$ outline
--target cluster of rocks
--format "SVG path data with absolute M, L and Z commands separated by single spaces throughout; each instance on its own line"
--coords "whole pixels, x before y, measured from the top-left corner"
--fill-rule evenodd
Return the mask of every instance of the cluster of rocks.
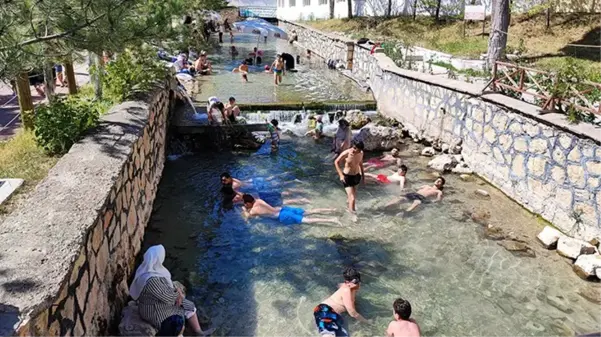
M 423 141 L 432 144 L 424 148 L 421 153 L 422 156 L 433 157 L 433 158 L 428 164 L 429 167 L 440 172 L 450 172 L 460 174 L 472 174 L 473 172 L 465 162 L 461 153 L 462 149 L 462 145 L 461 141 L 450 145 L 436 140 L 432 141 L 428 140 Z
M 601 279 L 601 256 L 599 252 L 600 239 L 593 239 L 588 242 L 580 239 L 572 238 L 562 233 L 558 230 L 547 225 L 536 237 L 546 249 L 552 250 L 556 249 L 557 253 L 573 261 L 573 269 L 575 273 L 584 279 L 591 280 L 597 280 Z

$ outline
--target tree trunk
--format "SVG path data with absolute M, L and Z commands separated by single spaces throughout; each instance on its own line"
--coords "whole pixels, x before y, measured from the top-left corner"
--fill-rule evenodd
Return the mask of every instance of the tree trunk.
M 437 5 L 435 15 L 435 19 L 438 23 L 440 14 L 441 2 L 442 0 L 437 0 Z
M 329 5 L 329 17 L 330 19 L 334 19 L 335 7 L 335 1 L 337 0 L 330 0 Z
M 69 94 L 73 95 L 78 93 L 77 92 L 77 85 L 72 61 L 69 61 L 65 63 L 65 69 L 64 67 L 67 82 L 69 91 Z
M 392 14 L 392 0 L 388 0 L 388 5 L 386 14 L 389 18 Z
M 18 98 L 20 109 L 21 119 L 23 126 L 26 130 L 32 130 L 34 127 L 33 119 L 33 115 L 34 107 L 31 94 L 28 73 L 24 72 L 19 74 L 16 80 L 16 86 Z
M 487 64 L 490 69 L 495 61 L 505 58 L 505 53 L 507 42 L 507 35 L 509 24 L 509 0 L 493 0 L 491 29 L 488 43 Z
M 413 5 L 413 12 L 412 17 L 413 15 L 413 20 L 416 20 L 417 10 L 417 8 L 418 0 L 414 0 Z
M 100 57 L 95 53 L 89 51 L 89 56 L 88 63 L 90 68 L 95 70 L 91 72 L 90 77 L 91 81 L 94 87 L 95 98 L 101 100 L 103 95 L 102 90 L 102 85 L 101 76 L 103 69 Z
M 49 102 L 52 101 L 53 98 L 55 94 L 56 79 L 55 79 L 53 71 L 54 69 L 54 64 L 50 62 L 45 62 L 44 65 L 43 69 L 44 73 L 44 81 L 45 93 L 46 97 Z
M 352 0 L 347 0 L 348 14 L 348 18 L 351 19 L 353 18 L 352 4 Z

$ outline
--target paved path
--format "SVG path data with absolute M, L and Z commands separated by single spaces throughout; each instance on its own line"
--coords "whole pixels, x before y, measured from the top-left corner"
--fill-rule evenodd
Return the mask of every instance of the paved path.
M 19 117 L 19 106 L 17 98 L 8 84 L 0 82 L 0 140 L 6 140 L 13 136 L 21 126 L 21 121 Z M 87 65 L 83 64 L 76 64 L 74 68 L 76 76 L 76 81 L 79 87 L 80 86 L 89 82 L 89 77 Z M 34 105 L 38 104 L 44 100 L 36 91 L 33 87 L 30 87 Z M 67 94 L 69 89 L 58 86 L 56 88 L 56 93 L 61 94 Z

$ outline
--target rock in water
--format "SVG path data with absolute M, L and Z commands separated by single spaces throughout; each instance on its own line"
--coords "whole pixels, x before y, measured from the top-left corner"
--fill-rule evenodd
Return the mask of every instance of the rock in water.
M 141 318 L 139 314 L 138 307 L 133 300 L 122 310 L 122 318 L 119 324 L 119 331 L 121 336 L 156 336 L 157 331 L 151 324 L 145 321 Z
M 345 119 L 350 123 L 351 129 L 355 130 L 359 130 L 360 129 L 369 123 L 369 119 L 364 113 L 359 110 L 351 110 L 347 111 Z
M 561 232 L 554 228 L 549 226 L 546 226 L 537 236 L 537 238 L 546 249 L 554 249 L 557 247 L 557 243 L 560 237 L 564 236 Z
M 472 180 L 472 176 L 469 174 L 460 174 L 460 179 L 464 181 L 468 181 Z
M 588 255 L 580 255 L 576 260 L 573 266 L 573 270 L 582 278 L 587 279 L 596 278 L 596 271 L 601 269 L 601 255 L 597 254 L 592 254 Z
M 484 190 L 480 189 L 477 189 L 475 192 L 476 194 L 484 197 L 488 197 L 490 196 L 488 192 Z
M 436 153 L 435 149 L 432 147 L 426 147 L 422 150 L 421 155 L 424 156 L 431 157 L 435 155 Z
M 437 156 L 431 160 L 428 164 L 428 167 L 432 168 L 440 172 L 446 172 L 450 171 L 457 166 L 458 163 L 456 159 L 453 155 L 446 154 L 442 154 L 442 155 Z
M 557 296 L 551 295 L 547 297 L 547 302 L 552 306 L 565 313 L 570 313 L 574 311 L 569 307 L 569 303 L 566 299 L 561 296 Z
M 360 129 L 358 134 L 354 138 L 355 141 L 361 141 L 364 143 L 366 151 L 385 151 L 400 147 L 404 143 L 402 139 L 403 137 L 401 129 L 394 128 L 370 124 Z
M 451 170 L 453 173 L 462 174 L 472 174 L 473 172 L 473 170 L 464 162 L 459 162 L 457 166 Z
M 517 256 L 531 257 L 535 257 L 536 256 L 534 251 L 527 245 L 523 242 L 521 242 L 513 240 L 505 240 L 507 241 L 502 241 L 497 243 L 513 254 Z
M 601 304 L 601 288 L 588 286 L 588 287 L 581 288 L 578 292 L 579 295 L 585 299 L 593 303 L 597 304 Z M 601 270 L 601 269 L 597 269 L 598 271 Z
M 596 250 L 594 246 L 585 241 L 568 237 L 567 236 L 563 236 L 559 238 L 557 245 L 557 252 L 561 255 L 575 260 L 579 256 L 583 254 L 593 254 Z

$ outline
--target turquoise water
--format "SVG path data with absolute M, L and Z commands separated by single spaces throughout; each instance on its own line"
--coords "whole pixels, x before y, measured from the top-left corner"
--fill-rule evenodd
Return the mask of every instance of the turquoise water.
M 535 218 L 499 192 L 477 180 L 466 182 L 448 174 L 445 200 L 438 205 L 427 205 L 411 216 L 402 218 L 374 207 L 399 194 L 396 188 L 373 185 L 360 186 L 358 194 L 358 221 L 353 223 L 345 210 L 345 195 L 330 161 L 324 161 L 330 146 L 305 139 L 284 137 L 280 152 L 272 156 L 267 148 L 257 152 L 211 153 L 189 155 L 167 162 L 143 245 L 165 244 L 167 254 L 166 266 L 172 273 L 174 279 L 183 281 L 188 287 L 188 295 L 211 317 L 211 326 L 218 328 L 216 335 L 241 336 L 316 336 L 311 309 L 335 290 L 345 266 L 353 265 L 363 274 L 363 283 L 357 298 L 358 311 L 373 322 L 372 326 L 362 325 L 345 315 L 349 330 L 353 336 L 383 335 L 391 317 L 391 303 L 400 295 L 412 303 L 414 317 L 421 326 L 423 335 L 450 336 L 478 335 L 495 336 L 521 335 L 543 336 L 593 332 L 600 326 L 599 307 L 576 294 L 581 289 L 592 285 L 577 277 L 563 258 L 539 247 L 532 238 L 543 228 Z M 333 207 L 344 226 L 340 227 L 323 224 L 284 226 L 267 219 L 242 220 L 239 209 L 221 210 L 219 190 L 219 173 L 229 171 L 233 176 L 244 179 L 288 173 L 275 180 L 273 190 L 295 188 L 304 191 L 296 196 L 309 198 L 312 203 L 304 208 Z M 490 222 L 508 228 L 527 241 L 536 254 L 535 258 L 516 256 L 482 235 L 482 227 L 462 214 L 472 209 L 484 209 L 490 212 Z M 414 155 L 411 149 L 403 149 L 404 161 L 409 167 L 409 190 L 434 181 L 435 174 L 426 169 L 426 161 Z M 475 197 L 474 190 L 483 188 L 491 193 L 489 200 Z
M 373 96 L 361 91 L 352 80 L 345 77 L 333 70 L 329 70 L 321 59 L 315 58 L 308 60 L 304 57 L 304 53 L 283 40 L 274 40 L 267 43 L 257 41 L 256 36 L 237 34 L 233 43 L 229 43 L 229 37 L 225 38 L 221 48 L 209 56 L 215 71 L 214 75 L 198 77 L 200 89 L 192 95 L 198 102 L 206 102 L 210 96 L 216 96 L 225 101 L 230 96 L 236 97 L 238 103 L 312 102 L 359 100 L 373 100 Z M 295 67 L 299 72 L 287 72 L 279 86 L 274 85 L 273 74 L 265 73 L 263 68 L 265 64 L 271 65 L 275 58 L 276 54 L 286 52 L 294 56 L 301 55 L 301 63 Z M 257 46 L 264 51 L 263 63 L 259 66 L 250 66 L 249 83 L 243 82 L 239 74 L 230 72 Z M 238 56 L 232 57 L 229 53 L 232 44 L 240 51 Z

